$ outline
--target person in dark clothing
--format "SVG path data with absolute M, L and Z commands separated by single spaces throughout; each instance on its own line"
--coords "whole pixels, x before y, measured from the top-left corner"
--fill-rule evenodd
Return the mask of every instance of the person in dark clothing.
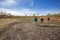
M 49 24 L 50 22 L 50 18 L 48 16 L 47 20 Z
M 43 18 L 40 19 L 41 21 L 42 24 L 44 20 Z
M 36 16 L 34 19 L 34 23 L 37 23 L 38 19 Z
M 50 21 L 50 18 L 48 16 L 47 20 Z

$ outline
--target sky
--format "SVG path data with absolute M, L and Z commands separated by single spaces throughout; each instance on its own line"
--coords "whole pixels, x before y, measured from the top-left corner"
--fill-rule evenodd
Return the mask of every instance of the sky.
M 49 13 L 53 14 L 54 13 L 59 13 L 60 11 L 60 0 L 0 0 L 0 11 L 7 12 L 7 13 L 11 13 L 13 15 L 22 16 L 26 15 L 30 16 L 34 14 L 36 14 L 36 16 L 39 12 L 39 15 L 45 15 Z

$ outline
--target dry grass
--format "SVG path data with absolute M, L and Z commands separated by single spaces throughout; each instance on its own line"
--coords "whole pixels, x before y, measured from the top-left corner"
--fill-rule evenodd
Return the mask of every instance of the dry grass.
M 33 18 L 28 17 L 28 18 L 25 17 L 25 18 L 22 17 L 22 18 L 13 18 L 12 20 L 10 17 L 9 19 L 4 19 L 2 21 L 0 20 L 1 22 L 0 22 L 0 29 L 3 29 L 3 30 L 0 31 L 0 40 L 60 40 L 60 25 L 59 24 L 60 22 L 58 23 L 57 21 L 51 21 L 49 24 L 45 19 L 45 22 L 42 24 L 40 23 L 40 21 L 38 21 L 38 25 L 35 25 L 33 21 Z M 56 25 L 59 25 L 59 26 L 56 26 Z M 40 19 L 40 18 L 39 18 Z M 7 26 L 6 26 L 7 25 Z M 3 26 L 3 27 L 2 27 Z M 56 27 L 55 26 L 56 26 Z M 4 28 L 4 29 L 3 28 Z M 1 35 L 2 34 L 2 35 Z

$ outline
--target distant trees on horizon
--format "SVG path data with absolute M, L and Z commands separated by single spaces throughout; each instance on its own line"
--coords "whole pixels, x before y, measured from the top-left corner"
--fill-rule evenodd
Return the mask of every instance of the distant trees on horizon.
M 48 13 L 46 16 L 58 17 L 60 17 L 60 13 L 53 13 L 55 14 Z
M 12 16 L 11 13 L 1 12 L 0 13 L 0 18 L 7 18 Z
M 19 16 L 14 16 L 10 14 L 12 13 L 0 12 L 0 18 L 6 18 L 10 17 L 8 18 L 13 17 L 17 17 Z M 53 13 L 55 14 L 48 13 L 46 16 L 58 17 L 60 17 L 60 13 Z M 31 16 L 39 16 L 41 14 L 37 13 L 38 14 L 35 13 Z M 24 16 L 29 16 L 27 14 Z M 44 16 L 44 15 L 43 14 L 43 16 Z

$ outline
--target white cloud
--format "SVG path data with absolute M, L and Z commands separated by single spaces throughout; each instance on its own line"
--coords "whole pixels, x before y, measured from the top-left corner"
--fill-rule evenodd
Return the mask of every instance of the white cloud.
M 29 6 L 33 6 L 34 5 L 33 0 L 7 0 L 0 2 L 0 6 L 8 6 L 19 5 L 25 5 L 23 4 L 28 3 Z
M 22 5 L 28 2 L 31 4 L 28 4 L 32 6 L 33 4 L 33 0 L 6 0 L 1 2 L 0 1 L 0 6 L 9 6 L 18 5 Z
M 15 10 L 9 9 L 1 8 L 0 11 L 10 13 L 13 15 L 18 15 L 16 16 L 22 15 L 20 16 L 24 15 L 23 16 L 25 15 L 23 13 L 18 11 L 19 10 Z
M 49 10 L 41 11 L 43 10 L 37 11 L 33 11 L 29 9 L 23 8 L 25 9 L 15 10 L 3 8 L 0 8 L 0 11 L 7 12 L 7 13 L 11 13 L 13 15 L 22 16 L 29 15 L 27 16 L 32 16 L 34 14 L 38 15 L 36 14 L 39 13 L 39 15 L 45 15 L 49 13 L 53 14 L 54 13 L 59 13 L 60 11 L 53 11 Z
M 17 2 L 14 0 L 7 0 L 0 2 L 1 7 L 2 6 L 6 6 L 17 5 Z
M 11 13 L 13 15 L 21 16 L 30 15 L 30 16 L 34 14 L 36 12 L 31 11 L 28 9 L 16 10 L 9 9 L 1 8 L 0 7 L 0 11 L 7 12 L 7 13 Z

